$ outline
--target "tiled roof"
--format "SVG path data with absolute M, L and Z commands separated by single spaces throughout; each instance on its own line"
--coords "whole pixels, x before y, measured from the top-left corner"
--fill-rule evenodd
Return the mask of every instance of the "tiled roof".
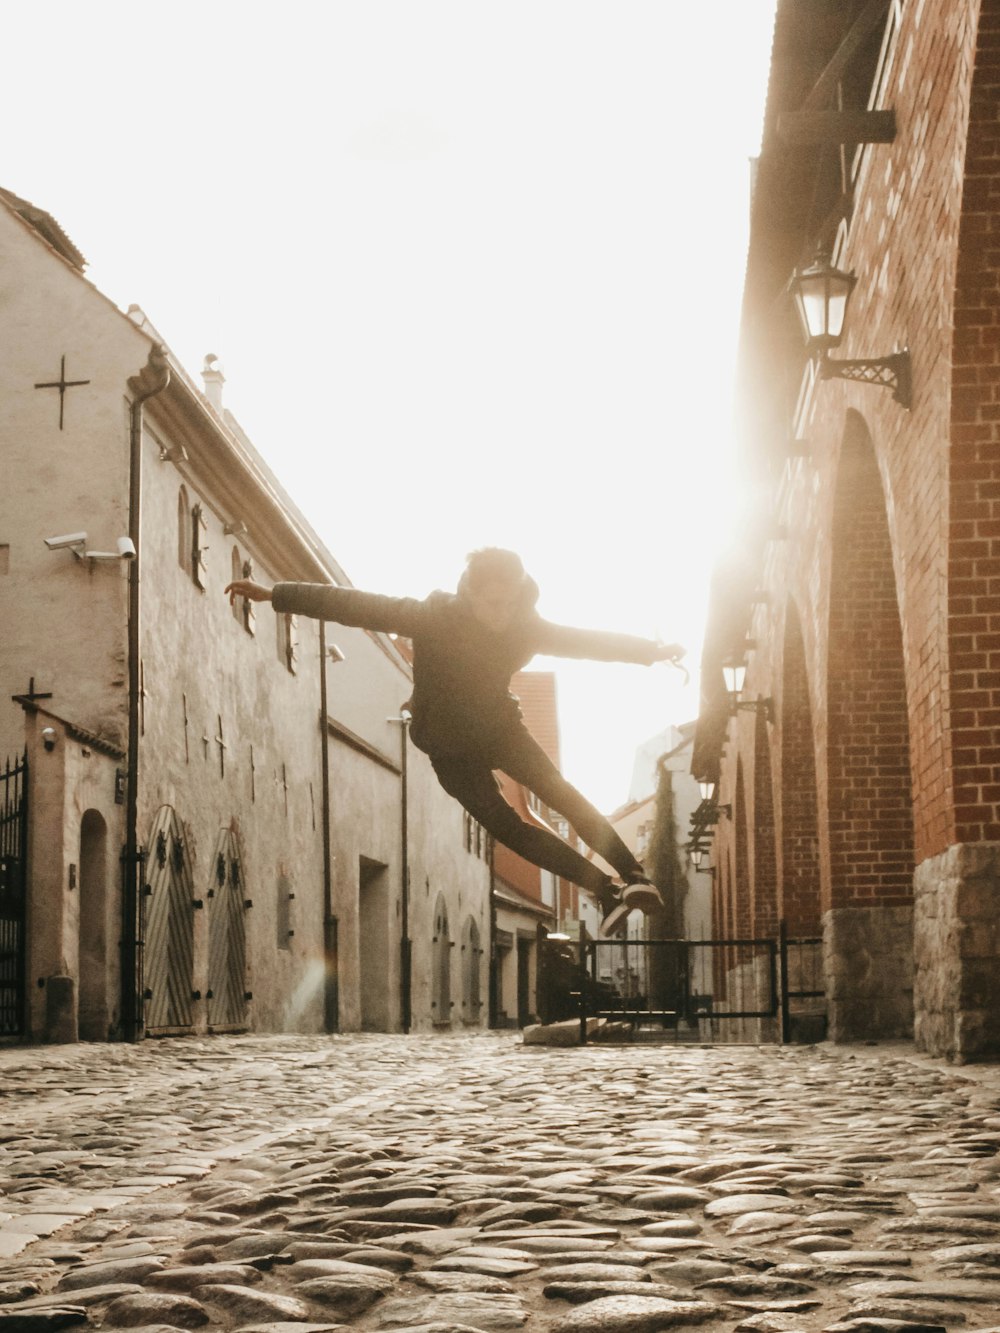
M 78 270 L 82 271 L 87 262 L 82 254 L 70 240 L 57 221 L 48 213 L 0 186 L 0 199 L 38 232 L 49 245 Z

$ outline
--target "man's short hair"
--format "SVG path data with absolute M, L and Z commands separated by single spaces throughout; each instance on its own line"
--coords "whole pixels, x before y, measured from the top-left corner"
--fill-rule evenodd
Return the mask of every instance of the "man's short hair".
M 495 581 L 518 586 L 526 581 L 526 573 L 520 557 L 513 551 L 495 547 L 488 547 L 476 550 L 467 556 L 466 574 L 471 585 L 481 587 L 484 583 Z

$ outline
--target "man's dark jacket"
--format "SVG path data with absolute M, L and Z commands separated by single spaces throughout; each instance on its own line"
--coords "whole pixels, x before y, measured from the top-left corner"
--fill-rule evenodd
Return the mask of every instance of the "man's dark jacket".
M 630 635 L 560 626 L 544 620 L 530 607 L 501 631 L 482 626 L 461 596 L 436 590 L 423 600 L 391 597 L 348 588 L 302 583 L 277 583 L 273 589 L 272 604 L 276 613 L 290 613 L 408 638 L 413 644 L 413 692 L 409 707 L 412 714 L 411 736 L 416 746 L 431 754 L 473 754 L 489 748 L 490 740 L 518 724 L 521 715 L 517 699 L 509 691 L 510 678 L 537 654 L 651 665 L 658 647 L 652 641 Z

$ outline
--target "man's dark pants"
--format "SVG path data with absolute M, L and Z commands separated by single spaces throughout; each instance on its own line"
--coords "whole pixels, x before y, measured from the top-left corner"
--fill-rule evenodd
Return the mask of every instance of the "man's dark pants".
M 442 787 L 455 798 L 495 839 L 538 866 L 587 889 L 598 891 L 609 886 L 609 876 L 550 830 L 523 820 L 503 796 L 494 770 L 499 770 L 534 793 L 544 804 L 565 818 L 584 842 L 603 857 L 623 878 L 643 873 L 641 865 L 604 816 L 566 780 L 521 722 L 469 752 L 444 754 L 431 752 L 429 757 Z

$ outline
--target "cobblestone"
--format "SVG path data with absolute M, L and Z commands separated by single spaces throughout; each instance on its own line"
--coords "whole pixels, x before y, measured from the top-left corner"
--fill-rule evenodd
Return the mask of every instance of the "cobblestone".
M 201 1327 L 209 1333 L 468 1332 L 637 1333 L 694 1326 L 721 1333 L 997 1333 L 1000 1281 L 1000 1069 L 958 1070 L 917 1058 L 908 1048 L 523 1047 L 513 1034 L 436 1036 L 251 1037 L 0 1050 L 0 1333 L 77 1328 L 164 1330 Z

